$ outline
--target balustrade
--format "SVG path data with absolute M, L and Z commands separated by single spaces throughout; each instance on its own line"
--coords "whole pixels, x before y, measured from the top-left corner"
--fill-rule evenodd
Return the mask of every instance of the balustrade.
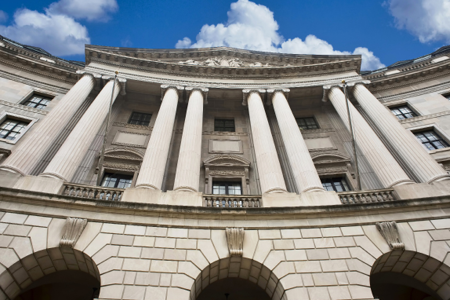
M 348 192 L 338 193 L 340 200 L 343 204 L 354 204 L 371 203 L 384 202 L 388 202 L 396 200 L 393 189 L 384 189 L 382 190 L 361 191 L 357 192 Z
M 222 208 L 256 208 L 261 207 L 261 196 L 230 196 L 208 195 L 203 195 L 204 202 L 203 206 L 207 207 Z
M 124 189 L 111 188 L 107 188 L 95 186 L 78 185 L 74 184 L 65 183 L 63 187 L 62 195 L 80 198 L 101 200 L 120 201 L 124 191 Z

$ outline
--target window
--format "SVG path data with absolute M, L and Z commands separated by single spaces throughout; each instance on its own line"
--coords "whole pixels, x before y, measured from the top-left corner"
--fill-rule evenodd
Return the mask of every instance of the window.
M 296 118 L 297 123 L 300 129 L 318 129 L 319 127 L 314 117 L 308 117 L 306 118 Z
M 29 107 L 40 109 L 44 109 L 48 104 L 51 100 L 50 98 L 43 96 L 34 94 L 31 98 L 24 102 L 23 105 L 25 105 Z
M 242 195 L 242 190 L 241 183 L 239 182 L 226 181 L 218 182 L 214 181 L 213 184 L 213 194 L 226 195 Z
M 14 119 L 10 118 L 6 118 L 0 125 L 0 138 L 11 140 L 15 140 L 19 135 L 23 133 L 26 127 L 28 126 L 29 122 Z
M 350 190 L 346 180 L 344 176 L 338 176 L 340 177 L 335 177 L 321 178 L 321 181 L 323 186 L 326 191 L 332 191 L 339 192 L 348 191 Z
M 444 148 L 449 147 L 448 143 L 433 130 L 426 130 L 428 131 L 415 132 L 414 134 L 419 141 L 429 150 L 441 149 Z
M 220 131 L 235 132 L 235 124 L 234 119 L 215 119 L 214 126 L 214 131 Z
M 103 178 L 102 185 L 103 187 L 118 188 L 124 189 L 130 187 L 133 177 L 132 175 L 121 174 L 113 173 L 105 173 Z
M 150 114 L 135 112 L 133 112 L 128 122 L 129 124 L 133 124 L 147 126 L 149 125 L 150 121 L 152 115 Z
M 418 115 L 407 106 L 409 105 L 401 105 L 403 106 L 399 106 L 390 108 L 390 109 L 395 116 L 400 120 L 412 118 Z

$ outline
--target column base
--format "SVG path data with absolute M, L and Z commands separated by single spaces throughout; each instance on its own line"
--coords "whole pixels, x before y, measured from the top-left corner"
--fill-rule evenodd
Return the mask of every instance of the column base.
M 399 199 L 402 200 L 425 198 L 442 196 L 446 196 L 450 195 L 450 187 L 449 182 L 446 181 L 442 182 L 436 182 L 431 185 L 426 183 L 414 183 L 416 184 L 398 186 L 394 187 L 395 192 L 396 192 Z
M 191 192 L 199 192 L 193 188 L 186 186 L 181 186 L 176 188 L 175 187 L 174 191 L 178 191 Z
M 13 188 L 14 186 L 21 177 L 23 177 L 24 176 L 20 174 L 13 171 L 9 169 L 0 169 L 0 187 Z
M 147 188 L 137 187 L 139 188 L 130 188 L 126 189 L 121 199 L 121 202 L 133 202 L 153 204 L 166 205 L 193 206 L 203 206 L 203 202 L 202 193 L 189 191 L 171 191 L 163 192 L 160 190 L 155 190 Z
M 16 183 L 13 188 L 31 191 L 48 193 L 55 194 L 59 194 L 64 182 L 64 180 L 58 178 L 38 176 L 29 176 L 29 175 L 20 178 Z

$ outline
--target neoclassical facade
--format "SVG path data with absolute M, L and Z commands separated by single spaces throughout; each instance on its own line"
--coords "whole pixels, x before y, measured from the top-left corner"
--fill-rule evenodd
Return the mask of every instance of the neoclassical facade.
M 222 47 L 198 49 L 134 49 L 86 45 L 86 63 L 62 60 L 38 48 L 0 38 L 0 299 L 139 299 L 144 300 L 261 299 L 285 300 L 406 299 L 450 300 L 450 45 L 420 58 L 402 61 L 381 70 L 362 72 L 360 55 L 299 55 L 259 52 Z

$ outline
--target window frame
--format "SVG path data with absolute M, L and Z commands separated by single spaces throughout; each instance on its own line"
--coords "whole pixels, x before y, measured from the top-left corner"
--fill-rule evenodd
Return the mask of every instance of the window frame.
M 428 124 L 430 125 L 426 125 L 409 128 L 408 129 L 413 135 L 417 142 L 423 147 L 430 153 L 433 153 L 437 151 L 446 151 L 450 149 L 449 146 L 443 148 L 430 150 L 420 141 L 418 139 L 415 134 L 418 133 L 426 131 L 433 131 L 447 144 L 445 145 L 450 145 L 450 137 L 443 132 L 436 124 Z
M 134 125 L 142 126 L 146 126 L 146 127 L 150 126 L 150 123 L 152 119 L 153 115 L 152 113 L 147 113 L 135 111 L 132 111 L 132 112 L 127 122 L 127 124 Z M 129 123 L 132 121 L 134 113 L 135 114 L 146 115 L 150 116 L 148 122 L 149 123 L 145 125 L 143 124 Z
M 325 176 L 321 176 L 320 178 L 322 185 L 325 190 L 325 191 L 329 191 L 329 190 L 325 188 L 323 180 L 328 180 L 340 178 L 341 180 L 340 182 L 342 183 L 343 181 L 344 185 L 341 184 L 342 186 L 346 186 L 347 190 L 339 191 L 337 191 L 336 186 L 335 188 L 334 183 L 331 183 L 332 185 L 333 190 L 331 190 L 337 193 L 348 192 L 354 191 L 353 190 L 352 186 L 350 183 L 346 175 L 347 174 L 332 174 L 334 175 Z
M 101 187 L 105 188 L 120 189 L 125 189 L 131 187 L 132 187 L 134 179 L 134 174 L 118 172 L 113 170 L 111 170 L 105 169 L 103 173 L 101 183 Z M 120 181 L 120 179 L 125 179 L 119 177 L 129 177 L 130 182 L 128 187 L 121 188 L 114 186 L 115 187 L 104 186 L 105 178 L 108 175 L 119 175 L 115 178 L 119 178 L 119 182 L 116 182 L 117 186 Z
M 221 132 L 236 132 L 236 123 L 234 118 L 214 118 L 214 131 Z M 233 121 L 233 129 L 232 131 L 228 130 L 217 130 L 216 123 L 218 121 Z M 223 129 L 229 128 L 230 127 L 226 127 L 228 126 L 223 125 Z
M 15 119 L 19 121 L 26 122 L 28 122 L 27 126 L 24 129 L 14 140 L 4 139 L 6 138 L 0 138 L 0 142 L 4 142 L 10 144 L 16 144 L 26 133 L 38 120 L 38 119 L 12 113 L 4 111 L 0 113 L 0 124 L 1 124 L 8 119 Z
M 46 110 L 50 105 L 52 101 L 55 97 L 49 95 L 36 92 L 34 92 L 30 94 L 32 95 L 27 96 L 25 100 L 21 101 L 21 105 L 23 105 L 30 108 L 41 110 Z M 48 100 L 47 104 L 43 107 L 41 108 L 30 106 L 28 104 L 33 102 L 30 101 L 36 97 L 40 97 L 40 98 Z
M 313 117 L 296 117 L 295 119 L 298 126 L 300 130 L 310 130 L 319 129 L 321 128 L 315 117 L 316 116 L 311 116 Z M 313 120 L 316 127 L 314 128 L 309 128 L 307 123 L 306 119 L 311 119 Z M 305 124 L 307 127 L 308 128 L 304 128 L 300 127 L 299 122 L 298 122 L 300 119 L 305 120 Z
M 212 188 L 212 194 L 215 195 L 237 196 L 241 196 L 245 194 L 243 192 L 242 181 L 238 179 L 236 180 L 229 179 L 227 180 L 223 178 L 216 178 L 218 179 L 213 179 Z M 224 194 L 214 194 L 214 186 L 217 184 L 222 185 L 222 183 L 225 187 L 226 193 Z M 233 185 L 234 184 L 239 184 L 241 194 L 229 194 L 229 187 Z
M 400 121 L 410 119 L 421 115 L 407 102 L 399 104 L 396 105 L 388 106 L 388 108 L 393 115 Z M 398 115 L 393 112 L 393 109 L 402 108 L 403 108 L 405 107 L 411 112 L 412 116 L 413 117 L 406 117 L 402 119 L 399 118 Z M 400 115 L 405 116 L 403 112 L 400 113 L 402 114 Z

